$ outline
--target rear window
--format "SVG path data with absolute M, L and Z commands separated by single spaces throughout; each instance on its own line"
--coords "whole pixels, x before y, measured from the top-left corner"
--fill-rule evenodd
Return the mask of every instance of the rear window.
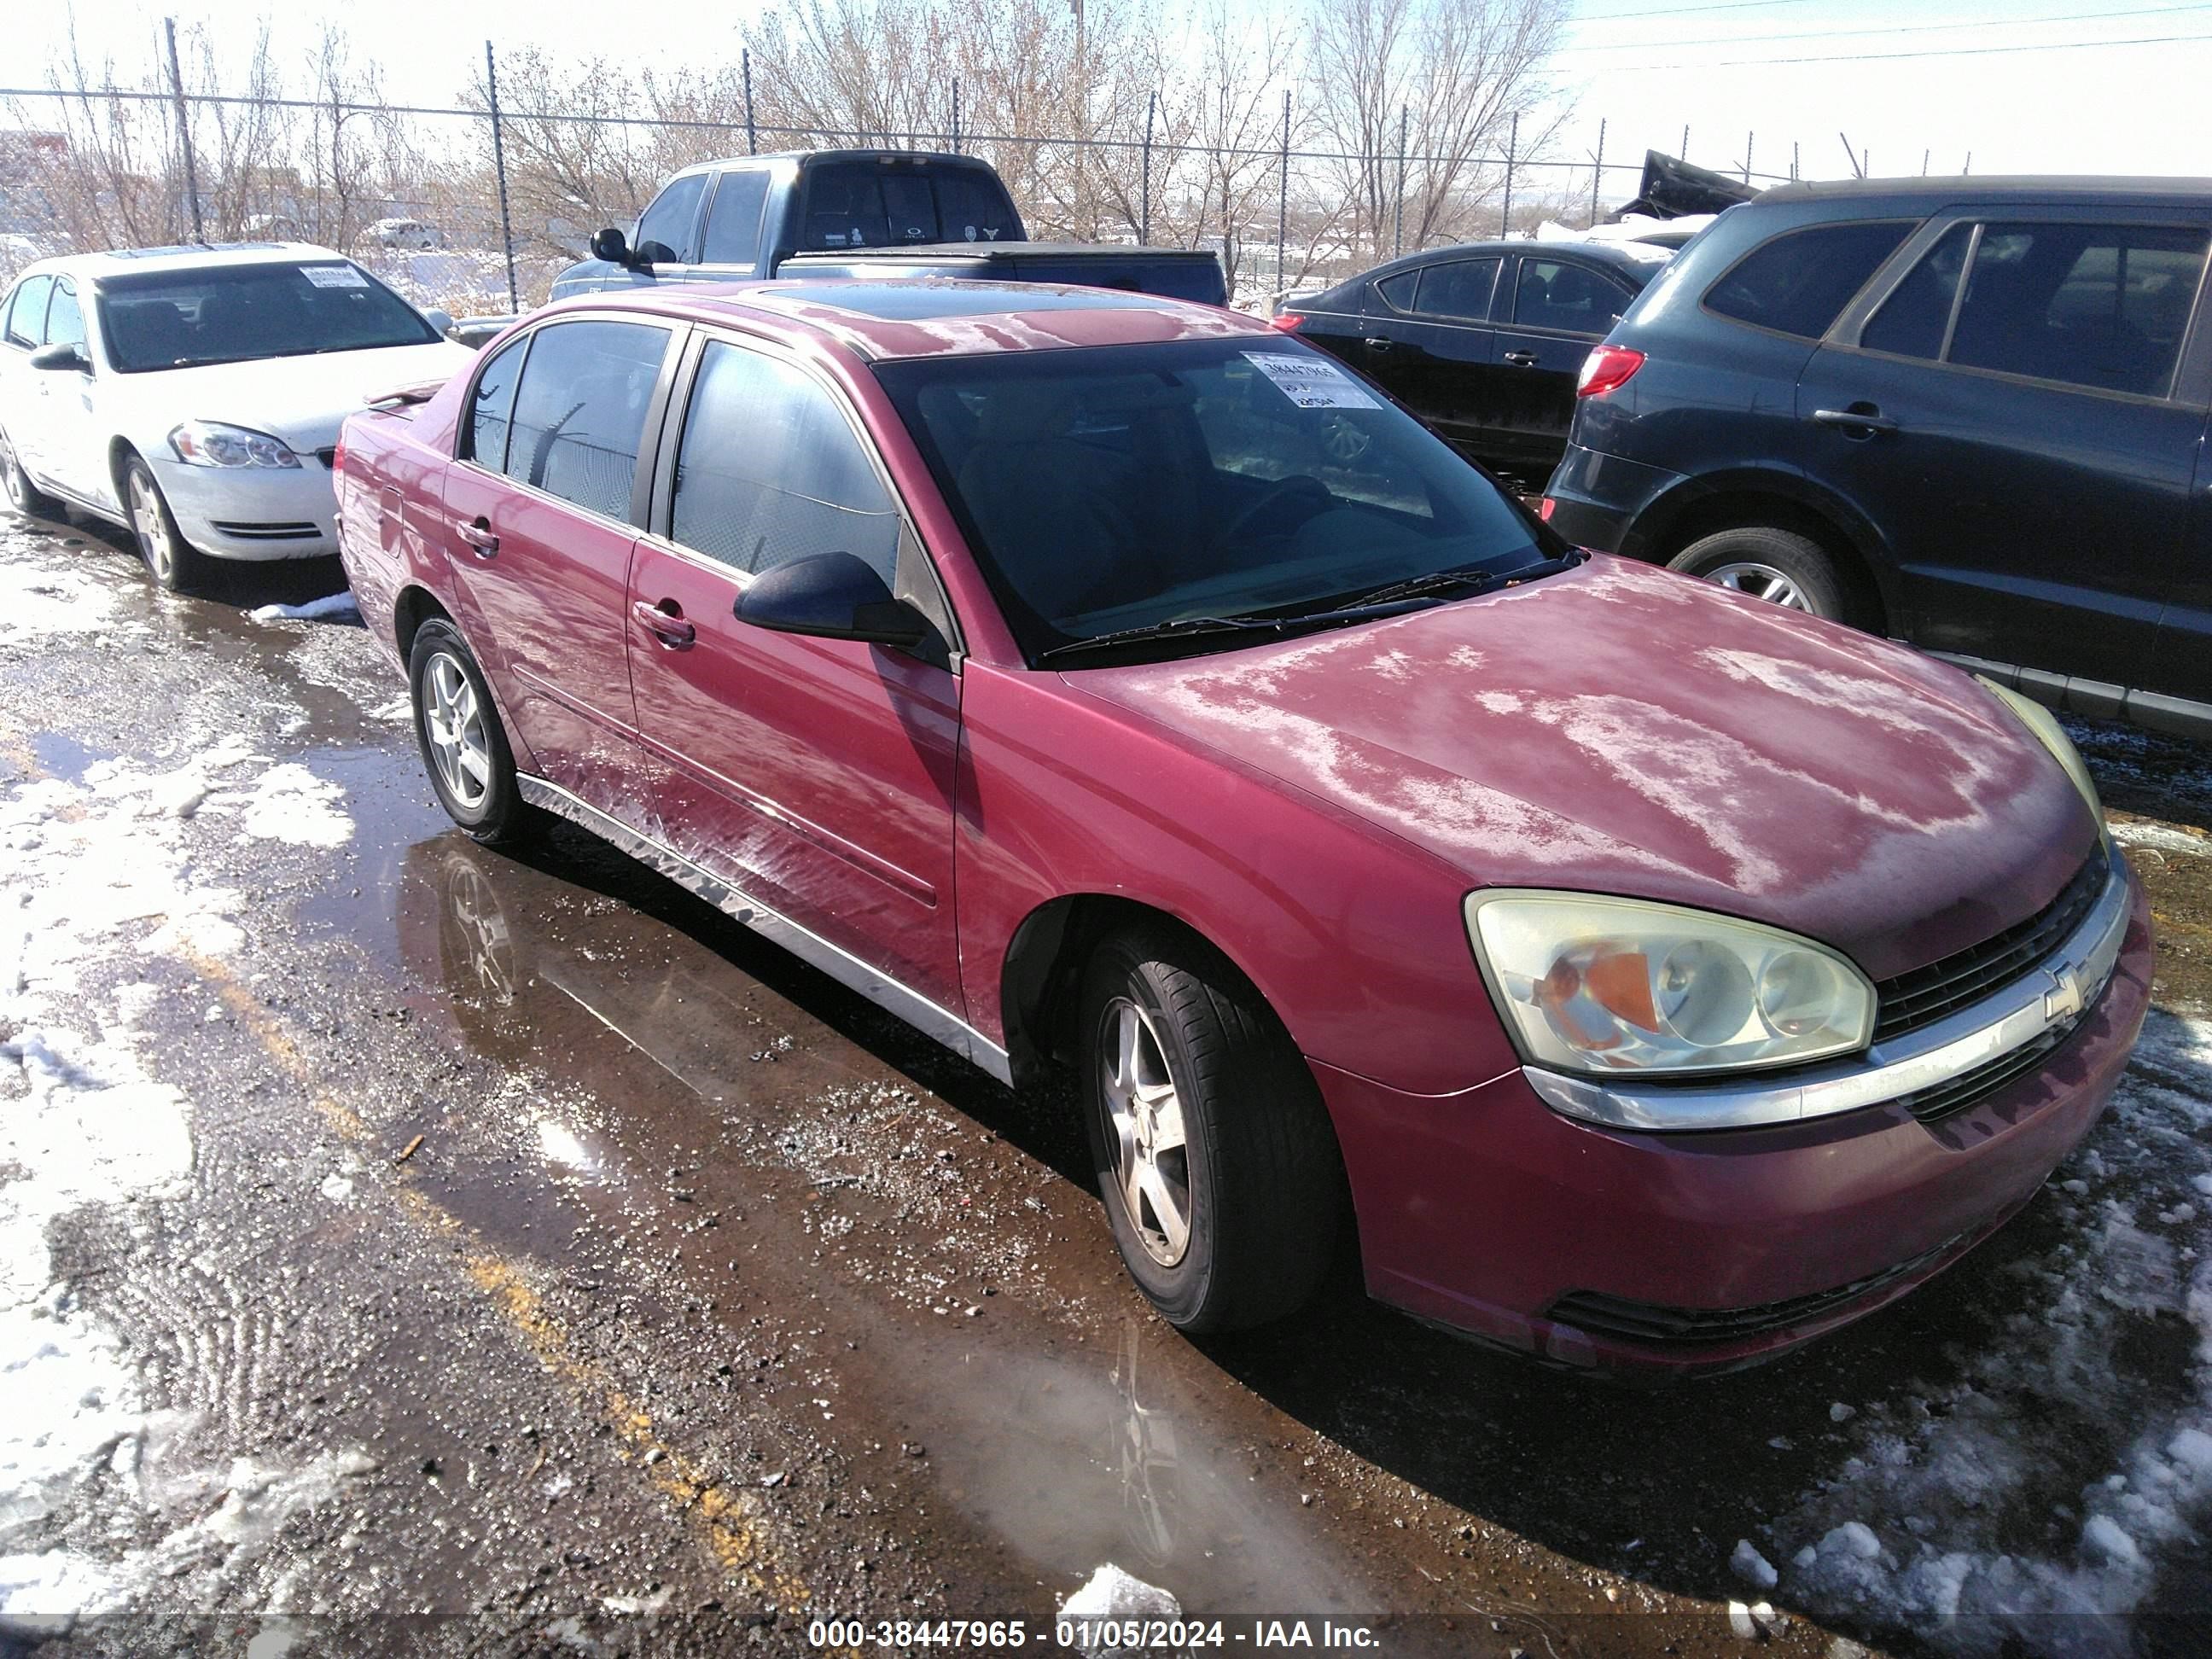
M 1858 222 L 1813 227 L 1782 234 L 1759 247 L 1729 270 L 1705 296 L 1705 307 L 1721 315 L 1789 335 L 1815 340 L 1824 335 L 1844 307 L 1914 228 L 1907 222 Z
M 997 179 L 975 168 L 948 168 L 939 171 L 869 163 L 822 165 L 807 171 L 801 247 L 815 250 L 1021 239 L 1021 224 Z

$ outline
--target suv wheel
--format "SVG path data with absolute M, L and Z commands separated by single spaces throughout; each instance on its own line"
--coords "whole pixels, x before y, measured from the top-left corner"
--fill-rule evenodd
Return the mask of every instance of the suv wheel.
M 1094 1159 L 1116 1245 L 1135 1282 L 1171 1323 L 1193 1334 L 1257 1325 L 1290 1312 L 1309 1298 L 1331 1258 L 1344 1206 L 1341 1168 L 1330 1123 L 1309 1068 L 1269 1010 L 1239 974 L 1200 944 L 1164 927 L 1145 927 L 1112 937 L 1099 949 L 1086 974 L 1081 1002 L 1083 1075 Z
M 511 842 L 526 826 L 530 810 L 520 798 L 512 753 L 488 684 L 457 629 L 444 618 L 425 620 L 415 635 L 410 656 L 410 678 L 418 744 L 438 801 L 455 823 L 481 844 Z
M 5 434 L 0 432 L 0 479 L 3 479 L 8 501 L 16 512 L 28 518 L 61 519 L 64 514 L 63 503 L 38 489 L 21 463 Z
M 1832 558 L 1817 543 L 1796 532 L 1770 526 L 1747 526 L 1721 531 L 1694 541 L 1669 561 L 1669 568 L 1706 579 L 1740 592 L 1833 621 L 1856 623 L 1850 592 Z

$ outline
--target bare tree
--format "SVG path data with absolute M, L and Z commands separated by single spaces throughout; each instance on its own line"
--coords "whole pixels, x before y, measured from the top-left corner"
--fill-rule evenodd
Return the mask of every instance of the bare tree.
M 1402 246 L 1410 249 L 1467 236 L 1497 183 L 1480 158 L 1504 152 L 1506 129 L 1516 113 L 1522 115 L 1522 155 L 1538 154 L 1552 136 L 1533 118 L 1548 91 L 1542 76 L 1567 19 L 1567 0 L 1316 0 L 1309 14 L 1308 88 L 1322 134 L 1344 157 L 1335 173 L 1354 209 L 1353 240 L 1364 251 L 1382 258 L 1398 246 L 1401 132 L 1404 155 Z

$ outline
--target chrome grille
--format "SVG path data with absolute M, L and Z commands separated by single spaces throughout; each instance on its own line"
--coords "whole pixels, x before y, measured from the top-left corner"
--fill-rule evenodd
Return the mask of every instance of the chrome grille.
M 1877 1043 L 1925 1027 L 2017 979 L 2056 951 L 2090 915 L 2109 877 L 2109 867 L 2102 855 L 2093 854 L 2049 905 L 2036 915 L 1966 950 L 1877 984 L 1877 1016 L 1873 1041 Z

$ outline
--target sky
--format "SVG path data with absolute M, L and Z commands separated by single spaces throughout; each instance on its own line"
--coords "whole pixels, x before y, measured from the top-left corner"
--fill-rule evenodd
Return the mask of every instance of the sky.
M 1748 136 L 1756 172 L 1787 175 L 1794 155 L 1806 177 L 1848 174 L 1843 133 L 1877 173 L 1976 173 L 2057 171 L 2212 174 L 2212 125 L 2201 118 L 2202 89 L 2212 81 L 2212 4 L 2160 0 L 1578 0 L 1553 76 L 1565 121 L 1555 154 L 1586 169 L 1603 120 L 1606 160 L 1635 161 L 1647 147 L 1677 152 L 1686 125 L 1689 159 L 1704 166 L 1741 169 Z M 388 94 L 404 101 L 448 104 L 480 60 L 484 39 L 581 56 L 621 48 L 642 64 L 696 63 L 720 50 L 735 58 L 741 23 L 763 9 L 763 0 L 662 0 L 621 9 L 594 0 L 287 0 L 278 11 L 278 46 L 297 52 L 331 17 L 386 68 Z M 220 40 L 249 40 L 268 0 L 76 0 L 76 27 L 89 57 L 112 52 L 122 68 L 143 60 L 165 14 L 206 24 Z M 0 52 L 0 84 L 36 87 L 68 24 L 62 4 L 15 6 Z M 1271 18 L 1285 15 L 1284 0 L 1235 0 Z M 1632 174 L 1608 173 L 1607 196 L 1628 194 Z

